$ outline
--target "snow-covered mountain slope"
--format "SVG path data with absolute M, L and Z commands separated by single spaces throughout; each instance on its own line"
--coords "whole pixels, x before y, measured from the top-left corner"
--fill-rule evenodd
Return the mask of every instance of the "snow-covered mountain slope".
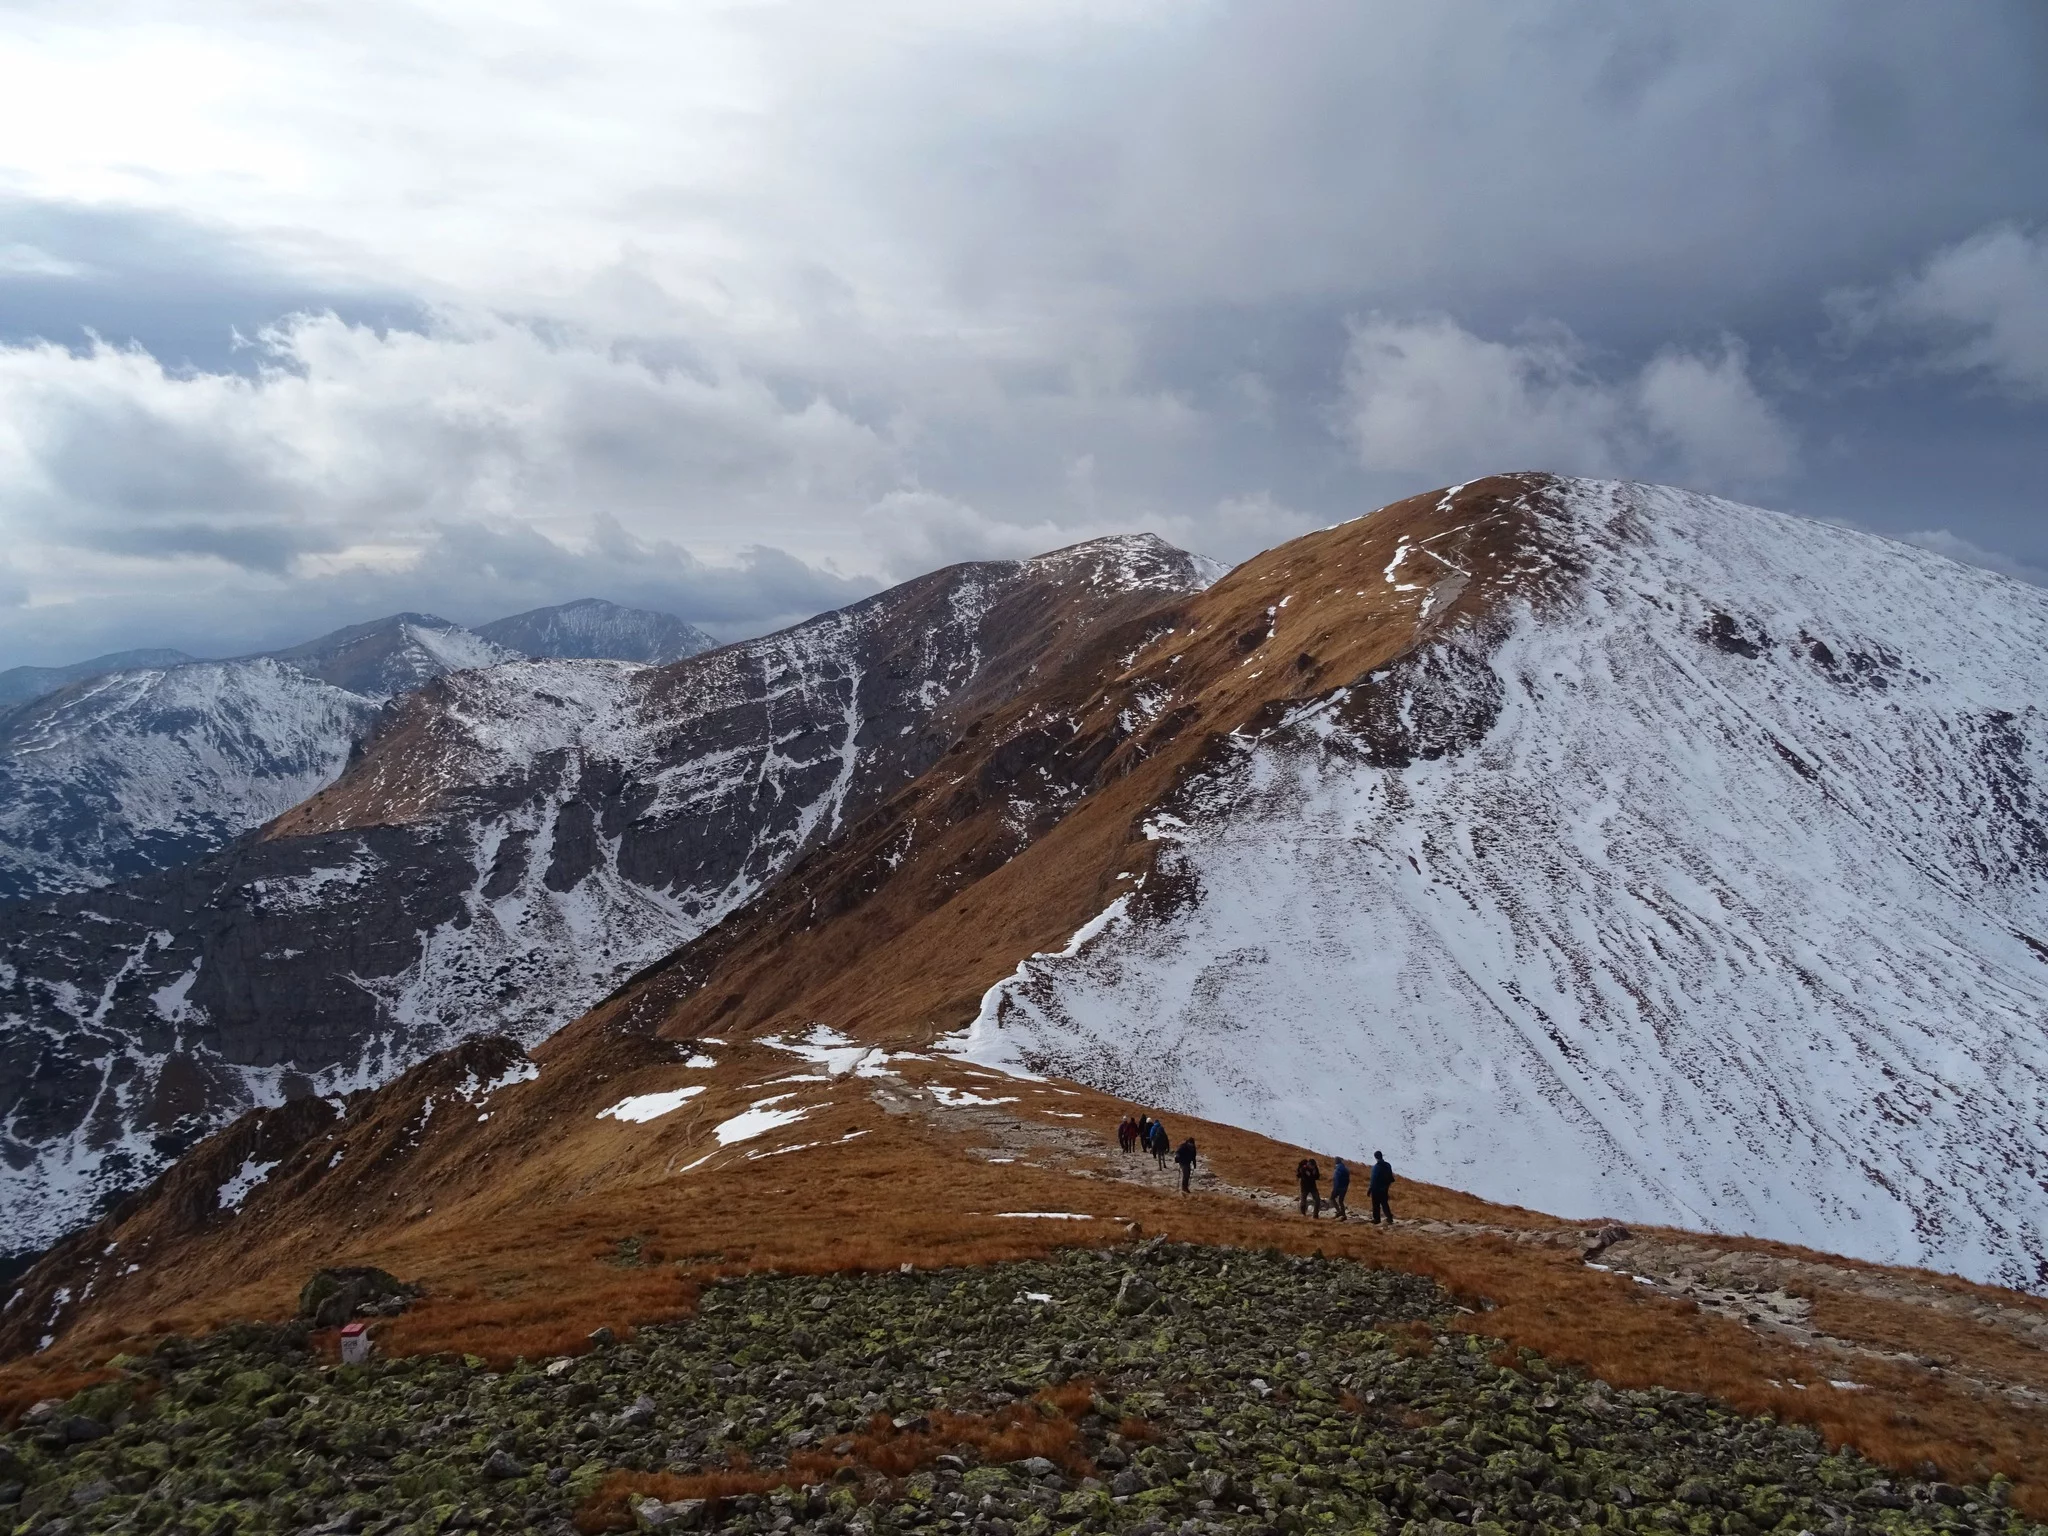
M 607 658 L 661 665 L 715 648 L 719 642 L 697 627 L 666 613 L 628 608 L 601 599 L 585 598 L 566 604 L 532 610 L 477 627 L 479 636 L 512 652 L 531 658 Z
M 936 762 L 974 716 L 1077 648 L 1209 579 L 1194 558 L 1149 537 L 1103 540 L 1032 561 L 955 566 L 786 631 L 654 669 L 580 659 L 521 662 L 443 676 L 393 704 L 364 751 L 336 783 L 264 829 L 191 866 L 11 909 L 0 939 L 0 1225 L 22 1246 L 41 1246 L 84 1218 L 109 1193 L 144 1181 L 191 1141 L 251 1105 L 377 1082 L 467 1035 L 500 1031 L 532 1043 L 597 1001 L 623 978 L 721 918 Z
M 332 781 L 386 700 L 450 670 L 503 663 L 513 654 L 443 620 L 408 614 L 344 630 L 273 655 L 116 671 L 71 684 L 0 718 L 0 902 L 84 888 L 202 857 Z
M 1751 1233 L 2037 1289 L 2048 1288 L 2048 736 L 2048 593 L 1857 532 L 1664 489 L 1615 483 L 1557 482 L 1489 515 L 1527 520 L 1526 555 L 1516 570 L 1464 568 L 1455 542 L 1401 542 L 1382 576 L 1419 614 L 1483 580 L 1501 595 L 1350 686 L 1296 702 L 1228 738 L 1144 822 L 1158 849 L 1144 894 L 1114 902 L 1062 952 L 1035 955 L 989 992 L 962 1048 L 989 1061 L 1022 1062 L 1353 1157 L 1378 1148 L 1417 1176 L 1547 1210 Z M 1299 572 L 1299 614 L 1328 597 L 1313 566 Z
M 74 686 L 0 721 L 0 899 L 69 889 L 190 861 L 295 804 L 341 772 L 351 743 L 367 729 L 381 702 L 323 682 L 273 659 L 118 672 Z
M 163 648 L 146 648 L 105 654 L 82 662 L 56 666 L 19 666 L 0 671 L 0 714 L 73 683 L 114 672 L 182 665 L 199 659 L 180 651 Z

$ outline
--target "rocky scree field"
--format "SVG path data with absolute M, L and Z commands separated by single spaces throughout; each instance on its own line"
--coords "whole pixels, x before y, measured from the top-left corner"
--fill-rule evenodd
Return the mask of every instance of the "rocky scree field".
M 202 1532 L 703 1529 L 822 1533 L 1127 1531 L 1142 1535 L 1363 1530 L 1527 1536 L 1540 1529 L 1723 1536 L 1876 1532 L 2043 1532 L 2007 1507 L 2003 1480 L 1977 1487 L 1898 1480 L 1813 1434 L 1674 1392 L 1617 1391 L 1481 1336 L 1434 1327 L 1457 1309 L 1429 1280 L 1343 1261 L 1152 1241 L 1134 1247 L 954 1271 L 754 1277 L 709 1286 L 694 1319 L 596 1343 L 590 1354 L 491 1373 L 474 1357 L 422 1357 L 339 1367 L 303 1325 L 233 1328 L 199 1342 L 172 1339 L 66 1403 L 37 1404 L 0 1444 L 0 1491 L 17 1532 L 162 1531 Z

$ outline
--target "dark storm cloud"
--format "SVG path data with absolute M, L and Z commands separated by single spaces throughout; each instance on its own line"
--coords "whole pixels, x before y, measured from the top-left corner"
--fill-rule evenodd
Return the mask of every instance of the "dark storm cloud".
M 418 325 L 422 312 L 416 300 L 377 285 L 315 280 L 224 230 L 169 212 L 42 201 L 0 197 L 0 343 L 48 339 L 72 346 L 88 345 L 91 337 L 144 347 L 168 366 L 220 369 L 247 367 L 254 357 L 239 341 L 295 311 L 332 311 L 356 321 L 380 325 Z
M 2048 568 L 2040 486 L 2048 481 L 2048 10 L 2030 2 L 1937 8 L 1896 0 L 1649 7 L 1617 0 L 1231 3 L 937 4 L 662 12 L 624 38 L 542 9 L 499 51 L 494 13 L 383 0 L 252 30 L 237 7 L 197 0 L 192 28 L 236 63 L 216 97 L 152 96 L 170 150 L 136 178 L 119 162 L 63 163 L 13 185 L 139 188 L 0 204 L 0 406 L 15 449 L 0 453 L 5 572 L 41 605 L 0 619 L 0 649 L 47 651 L 100 623 L 92 644 L 183 643 L 235 594 L 236 623 L 275 630 L 306 610 L 425 608 L 465 619 L 595 591 L 742 632 L 948 559 L 1012 554 L 1140 525 L 1227 559 L 1427 485 L 1517 466 L 1659 477 L 1878 529 L 2027 576 Z M 98 79 L 103 38 L 51 61 Z

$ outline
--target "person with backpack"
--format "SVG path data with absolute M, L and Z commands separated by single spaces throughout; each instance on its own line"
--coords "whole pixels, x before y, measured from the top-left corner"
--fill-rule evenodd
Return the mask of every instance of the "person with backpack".
M 1387 1223 L 1391 1226 L 1394 1220 L 1388 1200 L 1388 1195 L 1395 1181 L 1395 1174 L 1382 1152 L 1376 1150 L 1374 1154 L 1375 1161 L 1371 1172 L 1368 1191 L 1372 1202 L 1372 1222 L 1379 1225 L 1383 1212 Z
M 1333 1162 L 1330 1184 L 1330 1200 L 1336 1219 L 1342 1221 L 1347 1219 L 1346 1200 L 1351 1175 L 1349 1167 L 1342 1157 L 1336 1157 Z
M 1172 1149 L 1169 1135 L 1162 1122 L 1155 1120 L 1152 1125 L 1150 1149 L 1155 1157 L 1156 1165 L 1163 1171 L 1166 1166 L 1167 1158 Z
M 1310 1215 L 1313 1204 L 1313 1219 L 1319 1219 L 1322 1207 L 1322 1201 L 1319 1189 L 1321 1173 L 1318 1165 L 1312 1157 L 1304 1157 L 1297 1165 L 1297 1177 L 1300 1194 L 1299 1208 L 1302 1214 Z
M 1192 1137 L 1185 1138 L 1175 1153 L 1175 1160 L 1181 1171 L 1181 1190 L 1184 1195 L 1189 1193 L 1191 1175 L 1198 1157 L 1196 1142 Z

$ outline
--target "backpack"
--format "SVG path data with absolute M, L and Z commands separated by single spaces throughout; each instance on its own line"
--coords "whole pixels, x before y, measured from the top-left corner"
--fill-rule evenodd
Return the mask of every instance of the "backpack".
M 1296 1172 L 1298 1181 L 1311 1182 L 1318 1180 L 1320 1176 L 1320 1171 L 1313 1159 L 1305 1158 L 1298 1164 Z

